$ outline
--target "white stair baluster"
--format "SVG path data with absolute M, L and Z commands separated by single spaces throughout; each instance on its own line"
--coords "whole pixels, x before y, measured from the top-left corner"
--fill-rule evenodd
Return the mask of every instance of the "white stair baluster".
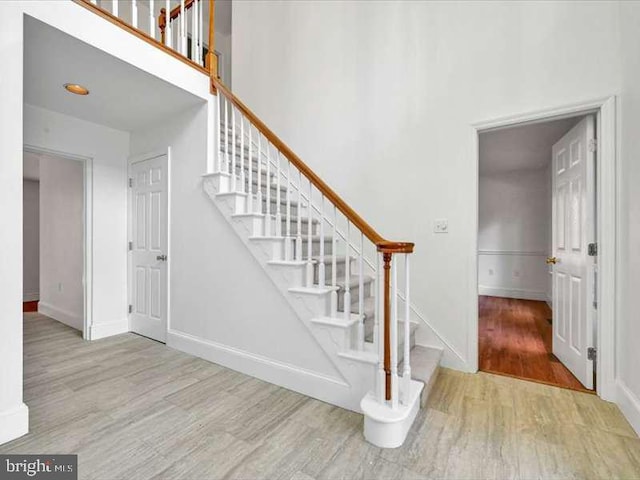
M 258 141 L 257 142 L 257 182 L 256 207 L 259 213 L 263 213 L 262 198 L 263 200 L 262 187 L 262 161 L 261 138 L 261 134 L 259 130 L 257 132 Z
M 350 261 L 345 261 L 345 288 L 343 300 L 344 308 L 344 316 L 345 320 L 349 321 L 351 316 L 351 303 L 350 280 L 351 282 L 350 273 Z M 347 218 L 347 223 L 345 243 L 345 257 L 349 259 L 350 253 L 350 222 Z
M 320 221 L 319 229 L 320 237 L 320 245 L 319 249 L 320 257 L 320 261 L 318 266 L 319 276 L 319 284 L 321 288 L 325 288 L 326 281 L 325 274 L 326 276 L 325 253 L 325 246 L 324 242 L 325 238 L 324 225 L 324 205 L 325 201 L 324 194 L 321 194 L 320 203 L 319 221 Z
M 331 317 L 337 318 L 338 304 L 337 279 L 337 248 L 338 244 L 337 231 L 337 209 L 334 204 L 333 209 L 332 241 L 332 276 L 331 283 L 332 291 L 330 295 Z
M 119 12 L 118 11 L 118 0 L 112 0 L 112 14 L 117 17 Z
M 359 317 L 357 333 L 358 337 L 358 347 L 360 350 L 364 350 L 364 321 L 363 317 L 364 313 L 364 285 L 363 262 L 364 234 L 360 231 L 360 242 L 359 249 L 360 247 L 359 257 L 358 272 L 359 282 L 358 313 Z
M 152 38 L 156 40 L 156 28 L 154 14 L 155 6 L 154 4 L 154 0 L 149 0 L 149 32 Z
M 231 175 L 234 173 L 230 171 L 231 166 L 229 150 L 229 107 L 230 103 L 226 97 L 224 97 L 225 103 L 224 101 L 225 107 L 224 105 L 225 110 L 224 115 L 225 116 L 224 123 L 224 133 L 225 141 L 224 139 L 225 151 L 225 167 L 227 172 Z
M 293 259 L 293 240 L 291 234 L 291 167 L 291 163 L 287 158 L 287 169 L 286 173 L 287 177 L 286 190 L 286 229 L 285 252 L 285 260 L 289 261 Z
M 191 9 L 191 42 L 190 57 L 192 61 L 196 62 L 197 42 L 197 34 L 198 36 L 197 27 L 197 2 L 193 2 Z
M 253 159 L 252 136 L 252 124 L 248 120 L 248 163 L 249 167 L 248 172 L 248 195 L 246 205 L 246 213 L 254 213 L 253 198 Z
M 398 359 L 398 337 L 397 333 L 398 317 L 398 305 L 397 296 L 398 292 L 397 283 L 397 255 L 392 255 L 391 278 L 391 316 L 390 337 L 391 359 L 391 405 L 393 409 L 397 408 L 399 403 L 398 392 L 398 373 L 397 369 Z
M 297 224 L 297 230 L 295 250 L 296 250 L 296 261 L 302 261 L 302 247 L 303 249 L 302 240 L 302 181 L 303 177 L 301 172 L 298 170 L 297 200 L 298 205 Z
M 207 35 L 204 31 L 203 24 L 203 14 L 204 6 L 200 0 L 196 0 L 198 1 L 199 23 L 199 33 L 198 56 L 198 63 L 203 66 L 203 53 L 204 35 Z
M 313 229 L 309 228 L 307 238 L 308 245 L 307 246 L 307 253 L 306 276 L 306 286 L 310 288 L 313 284 L 313 274 L 312 251 L 312 230 Z M 307 209 L 308 215 L 308 225 L 312 225 L 312 213 L 313 209 L 312 202 L 312 183 L 309 179 L 309 192 Z
M 180 53 L 185 56 L 187 55 L 187 42 L 186 27 L 185 4 L 185 0 L 181 0 L 180 7 Z
M 380 304 L 384 298 L 383 285 L 384 283 L 381 277 L 383 274 L 383 269 L 380 268 L 380 258 L 382 254 L 376 252 L 376 270 L 375 275 L 376 279 L 375 296 L 374 331 L 374 339 L 375 349 L 378 353 L 378 366 L 376 380 L 376 395 L 379 402 L 384 404 L 385 398 L 385 382 L 384 359 L 384 322 L 380 320 L 380 316 L 383 311 Z
M 271 236 L 272 229 L 271 204 L 271 189 L 272 185 L 271 178 L 271 162 L 269 154 L 269 150 L 270 150 L 268 141 L 267 140 L 266 153 L 266 161 L 267 169 L 265 182 L 266 190 L 266 200 L 265 205 L 266 209 L 265 236 Z
M 244 116 L 239 111 L 240 129 L 240 191 L 244 193 L 246 192 L 245 179 L 245 145 L 244 122 Z
M 214 172 L 222 172 L 221 145 L 222 115 L 223 95 L 218 95 L 215 100 L 217 103 L 215 123 L 216 133 L 215 132 L 216 142 L 216 148 L 215 159 Z
M 236 152 L 236 146 L 237 140 L 236 131 L 235 106 L 231 103 L 231 123 L 232 135 L 231 156 L 232 168 L 231 187 L 233 192 L 238 192 L 237 183 L 237 174 L 236 165 L 237 161 Z
M 280 153 L 274 145 L 275 154 L 276 168 L 276 203 L 275 210 L 276 208 L 275 222 L 276 236 L 281 237 L 282 235 L 282 224 L 281 201 L 281 193 L 280 189 L 281 183 L 281 170 Z
M 409 254 L 405 254 L 405 304 L 404 339 L 404 352 L 402 380 L 403 380 L 403 404 L 408 405 L 410 397 L 411 378 L 410 355 L 410 290 L 410 277 Z
M 132 24 L 134 28 L 138 28 L 138 15 L 137 0 L 131 0 L 131 9 L 132 17 L 131 15 L 132 20 Z

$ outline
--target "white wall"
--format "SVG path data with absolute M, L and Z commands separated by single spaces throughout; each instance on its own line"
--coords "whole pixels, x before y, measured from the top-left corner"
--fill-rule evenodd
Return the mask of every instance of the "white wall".
M 41 157 L 40 164 L 40 300 L 38 306 L 38 311 L 78 330 L 83 331 L 84 315 L 84 295 L 83 280 L 84 258 L 84 211 L 84 173 L 83 164 L 78 161 L 47 155 Z M 95 292 L 100 296 L 103 292 Z
M 471 123 L 616 94 L 620 88 L 619 33 L 619 5 L 614 2 L 464 2 L 358 1 L 328 2 L 244 1 L 233 4 L 233 90 L 290 146 L 382 234 L 391 239 L 417 242 L 412 267 L 414 305 L 450 345 L 445 351 L 444 364 L 475 369 L 474 346 L 478 344 L 468 328 L 477 316 L 477 304 L 471 295 L 476 266 L 476 196 L 477 182 Z M 439 217 L 449 219 L 449 234 L 434 234 L 432 222 Z
M 535 300 L 546 300 L 550 279 L 545 259 L 549 252 L 549 241 L 551 225 L 550 209 L 551 195 L 547 168 L 532 170 L 502 171 L 480 176 L 479 185 L 478 272 L 479 294 Z
M 39 267 L 40 269 L 39 258 L 39 182 L 32 180 L 23 180 L 23 301 L 33 301 L 39 299 Z
M 0 444 L 28 433 L 28 409 L 23 402 L 22 384 L 23 380 L 22 303 L 23 273 L 22 269 L 23 245 L 22 219 L 23 215 L 22 200 L 23 167 L 22 102 L 23 25 L 21 12 L 13 9 L 0 9 L 0 85 L 0 126 L 0 211 L 0 293 L 0 395 Z
M 286 370 L 302 379 L 340 377 L 333 365 L 298 317 L 215 205 L 203 190 L 201 175 L 206 172 L 207 122 L 207 106 L 203 105 L 159 126 L 131 133 L 132 156 L 157 151 L 171 147 L 169 258 L 170 306 L 168 345 L 184 348 L 184 333 L 191 337 L 189 352 L 200 356 L 205 349 L 207 357 L 240 371 L 253 372 L 256 366 L 276 372 Z M 176 342 L 176 332 L 182 341 Z
M 640 42 L 638 36 L 640 29 L 640 4 L 636 2 L 620 2 L 622 58 L 621 133 L 621 147 L 619 181 L 620 192 L 619 219 L 618 293 L 619 297 L 617 339 L 618 346 L 617 357 L 617 371 L 619 388 L 618 401 L 635 429 L 640 433 L 640 376 L 638 368 L 640 364 L 640 323 L 639 319 L 640 297 L 637 292 L 640 281 L 640 252 L 637 247 L 640 243 L 640 192 L 637 187 L 640 182 L 640 138 L 637 133 L 640 122 Z
M 93 297 L 91 339 L 128 330 L 127 309 L 126 268 L 127 256 L 127 160 L 129 153 L 129 133 L 113 129 L 33 106 L 24 105 L 24 144 L 44 150 L 89 158 L 92 164 L 92 177 L 90 181 L 93 193 L 92 212 L 92 224 L 93 243 L 89 248 L 93 269 Z

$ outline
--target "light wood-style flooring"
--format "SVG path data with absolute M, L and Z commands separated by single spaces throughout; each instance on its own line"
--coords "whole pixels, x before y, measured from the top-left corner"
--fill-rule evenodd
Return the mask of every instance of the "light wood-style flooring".
M 25 314 L 25 400 L 30 408 L 31 433 L 0 448 L 1 453 L 78 453 L 80 479 L 174 479 L 207 480 L 221 478 L 244 479 L 479 479 L 536 478 L 581 479 L 640 478 L 640 441 L 616 407 L 593 395 L 482 373 L 474 375 L 442 369 L 427 408 L 421 411 L 403 447 L 391 451 L 368 445 L 362 434 L 362 416 L 304 396 L 171 349 L 143 337 L 127 334 L 88 343 L 75 331 L 39 314 Z
M 588 391 L 580 382 L 560 361 L 552 352 L 552 312 L 546 302 L 496 297 L 479 296 L 479 370 L 491 373 L 504 374 L 580 391 Z

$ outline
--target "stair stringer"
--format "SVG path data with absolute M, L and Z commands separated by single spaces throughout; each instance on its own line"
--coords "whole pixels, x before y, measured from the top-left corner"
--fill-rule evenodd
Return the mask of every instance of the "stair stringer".
M 331 287 L 304 287 L 306 262 L 283 262 L 285 237 L 260 237 L 265 219 L 264 214 L 245 214 L 236 212 L 245 210 L 246 194 L 224 192 L 228 183 L 228 174 L 205 174 L 203 178 L 203 189 L 236 232 L 245 245 L 287 301 L 342 377 L 345 385 L 331 398 L 323 397 L 322 400 L 353 411 L 361 413 L 360 403 L 366 394 L 374 389 L 377 364 L 377 355 L 370 352 L 347 349 L 349 338 L 355 334 L 353 326 L 358 319 L 354 314 L 350 320 L 329 318 Z

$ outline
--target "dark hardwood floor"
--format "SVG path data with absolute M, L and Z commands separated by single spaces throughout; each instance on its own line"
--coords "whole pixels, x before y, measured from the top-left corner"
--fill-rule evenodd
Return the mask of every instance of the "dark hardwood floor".
M 28 302 L 23 302 L 23 312 L 37 312 L 38 301 L 26 301 Z
M 550 321 L 552 313 L 546 302 L 495 297 L 479 296 L 479 367 L 482 371 L 516 377 L 576 390 L 589 392 L 563 364 L 552 354 L 552 325 Z

